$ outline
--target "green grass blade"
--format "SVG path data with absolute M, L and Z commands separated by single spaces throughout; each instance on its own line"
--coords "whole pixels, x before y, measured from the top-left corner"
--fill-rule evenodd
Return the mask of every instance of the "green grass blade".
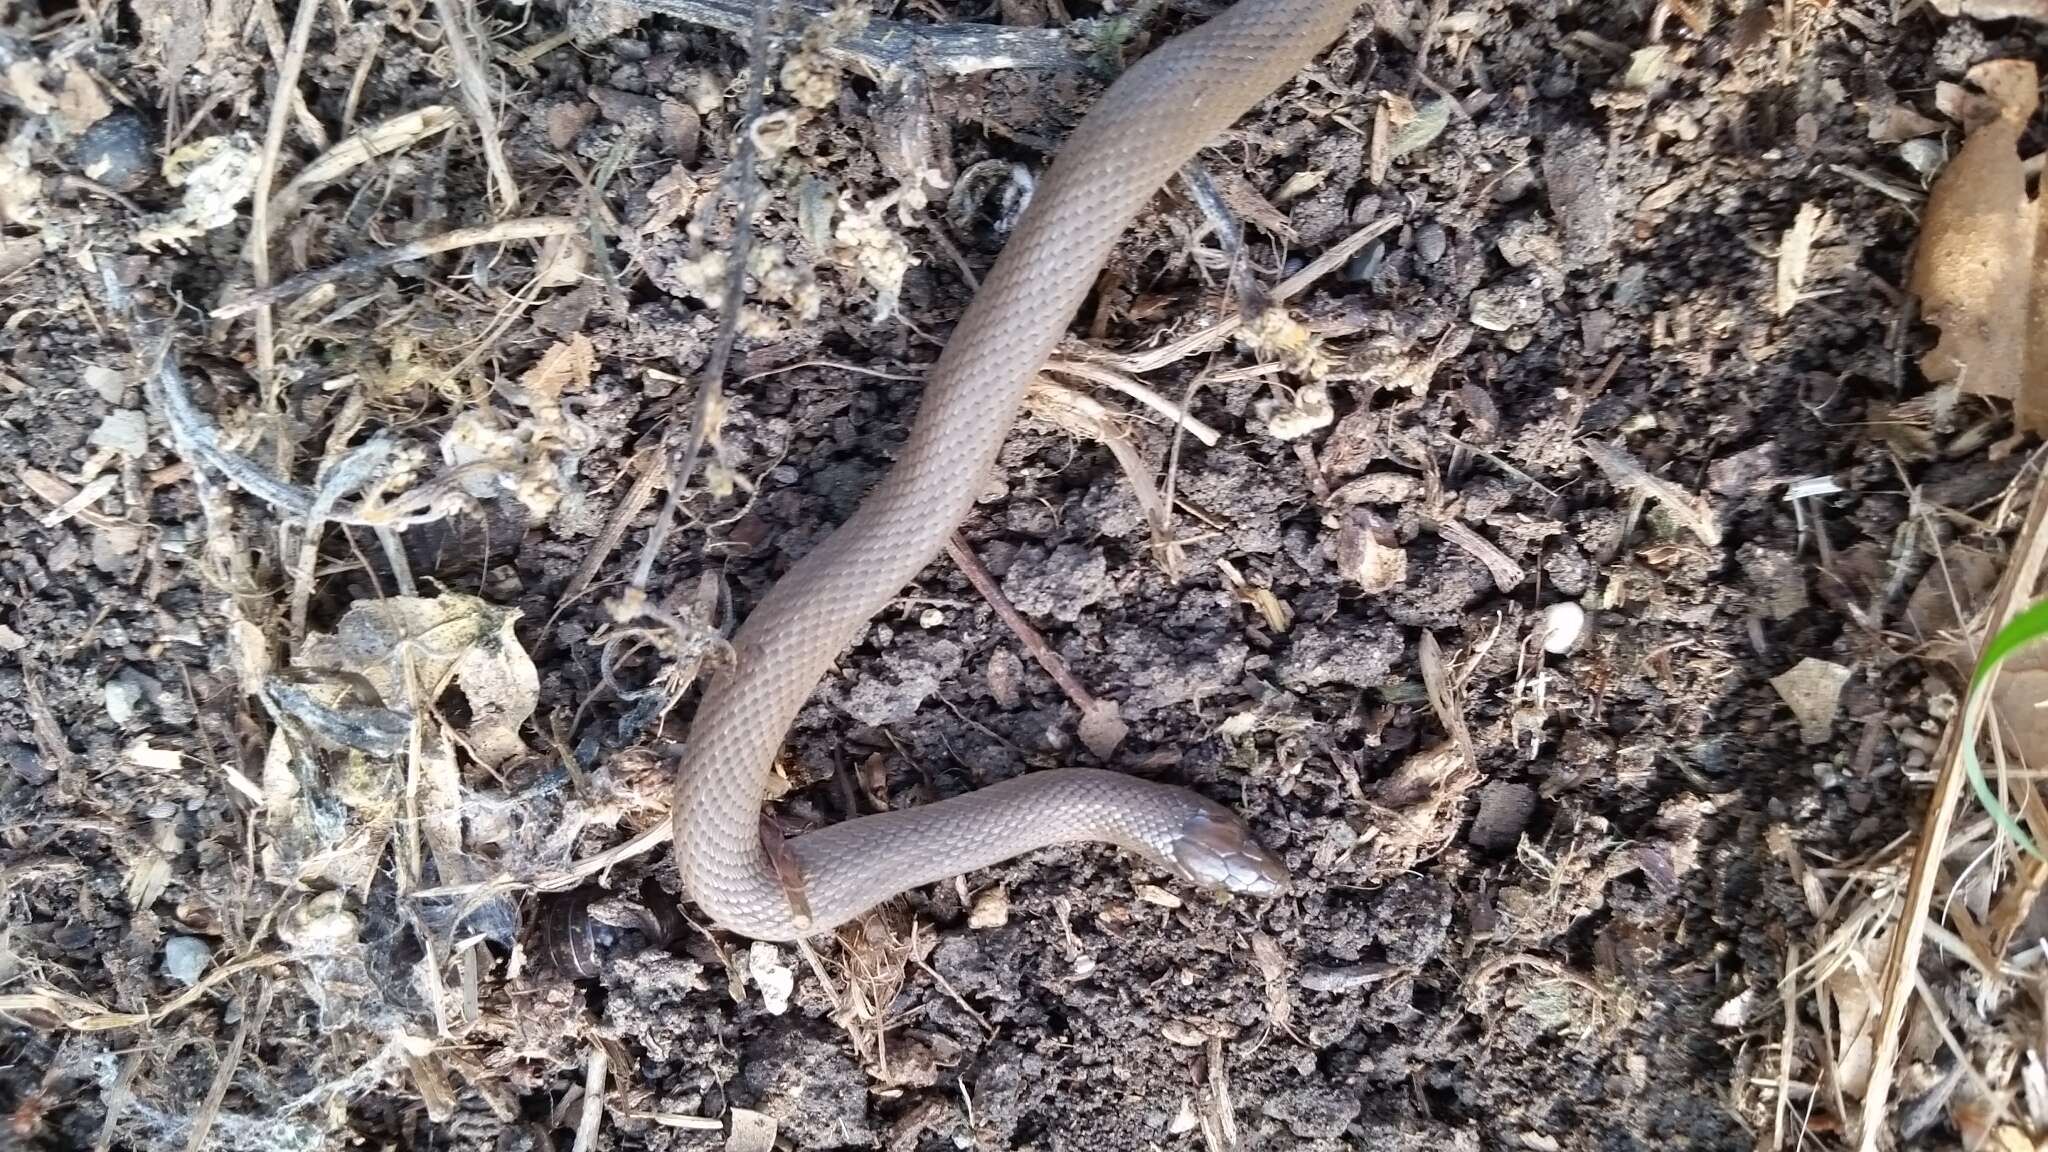
M 2008 658 L 2032 642 L 2048 636 L 2048 599 L 2033 605 L 2018 615 L 1995 635 L 1980 660 L 1964 702 L 1963 716 L 1966 721 L 1972 714 L 1978 697 L 1987 687 L 1995 670 Z M 1976 731 L 1961 732 L 1963 763 L 1974 792 L 2001 831 L 2028 853 L 2039 859 L 2048 860 L 1992 791 L 1976 752 Z

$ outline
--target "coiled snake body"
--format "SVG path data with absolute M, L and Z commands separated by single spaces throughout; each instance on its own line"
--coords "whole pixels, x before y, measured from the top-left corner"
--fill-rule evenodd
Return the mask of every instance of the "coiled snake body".
M 673 809 L 675 854 L 686 894 L 720 927 L 761 940 L 790 940 L 829 930 L 897 894 L 1056 843 L 1103 840 L 1146 856 L 1190 882 L 1262 896 L 1285 890 L 1287 872 L 1230 811 L 1188 790 L 1098 770 L 1068 769 L 1033 773 L 936 804 L 853 819 L 764 847 L 760 821 L 775 753 L 814 687 L 869 620 L 932 559 L 969 509 L 1033 378 L 1060 338 L 1128 222 L 1198 149 L 1298 71 L 1342 31 L 1358 0 L 1240 0 L 1234 7 L 1150 54 L 1120 77 L 1068 139 L 931 373 L 919 413 L 903 455 L 851 518 L 789 571 L 750 614 L 733 639 L 734 665 L 705 691 L 680 764 Z

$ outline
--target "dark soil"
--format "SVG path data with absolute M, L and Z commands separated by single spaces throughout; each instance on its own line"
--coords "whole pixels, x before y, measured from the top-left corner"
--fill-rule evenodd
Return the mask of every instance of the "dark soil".
M 1915 813 L 1927 712 L 1919 671 L 1886 631 L 1927 557 L 1895 554 L 1906 480 L 1950 508 L 1995 500 L 2022 456 L 1986 466 L 1980 413 L 1914 409 L 1925 334 L 1901 314 L 1920 180 L 1895 145 L 1872 142 L 1872 111 L 1895 100 L 1931 116 L 1933 83 L 1997 55 L 2039 55 L 2038 31 L 1875 4 L 1694 5 L 1701 28 L 1647 6 L 1391 0 L 1202 158 L 1248 224 L 1248 257 L 1271 285 L 1366 225 L 1399 222 L 1292 303 L 1329 357 L 1335 421 L 1291 442 L 1268 434 L 1277 380 L 1228 371 L 1257 361 L 1235 344 L 1149 373 L 1222 441 L 1182 439 L 1175 489 L 1178 579 L 1110 452 L 1028 418 L 964 535 L 1008 596 L 1131 734 L 1105 763 L 1077 736 L 1079 712 L 948 560 L 936 561 L 852 650 L 798 721 L 778 813 L 793 826 L 949 796 L 1035 768 L 1092 762 L 1190 785 L 1244 813 L 1297 879 L 1294 895 L 1265 905 L 1186 890 L 1143 863 L 1103 848 L 1051 849 L 905 901 L 821 951 L 818 963 L 678 922 L 665 853 L 634 856 L 574 897 L 512 888 L 479 909 L 411 890 L 559 868 L 664 823 L 667 741 L 682 740 L 695 692 L 632 696 L 689 654 L 629 650 L 608 678 L 597 643 L 654 522 L 653 507 L 560 608 L 638 474 L 637 456 L 687 422 L 719 314 L 696 263 L 728 241 L 734 216 L 718 195 L 746 88 L 743 40 L 665 17 L 483 5 L 502 91 L 497 126 L 525 201 L 514 214 L 589 217 L 591 183 L 629 226 L 657 210 L 668 179 L 698 193 L 694 206 L 644 236 L 613 231 L 578 274 L 532 286 L 542 243 L 485 244 L 360 273 L 278 311 L 279 416 L 266 416 L 251 321 L 203 316 L 248 283 L 249 217 L 153 252 L 141 226 L 179 201 L 153 162 L 126 166 L 135 120 L 83 134 L 56 104 L 67 68 L 133 111 L 153 148 L 246 132 L 260 143 L 294 11 L 234 0 L 8 8 L 0 59 L 44 69 L 41 89 L 0 100 L 0 1108 L 25 1148 L 182 1148 L 223 1062 L 235 1058 L 210 1138 L 218 1148 L 570 1148 L 593 1052 L 606 1054 L 612 1091 L 591 1148 L 712 1148 L 727 1138 L 673 1119 L 770 1115 L 788 1147 L 1634 1149 L 1756 1147 L 1755 1075 L 1773 1037 L 1786 946 L 1811 924 L 1772 832 L 1849 860 L 1890 843 Z M 410 875 L 398 837 L 366 852 L 355 883 L 302 870 L 256 797 L 275 715 L 237 678 L 235 613 L 289 652 L 293 553 L 280 553 L 276 513 L 226 492 L 212 522 L 145 386 L 154 350 L 133 315 L 171 317 L 197 397 L 239 450 L 264 461 L 282 434 L 310 484 L 334 425 L 359 396 L 366 421 L 439 460 L 441 439 L 465 410 L 516 417 L 511 390 L 556 342 L 580 332 L 596 353 L 579 412 L 596 445 L 560 476 L 562 500 L 535 524 L 502 492 L 404 534 L 424 592 L 459 590 L 523 613 L 514 626 L 541 673 L 526 754 L 489 769 L 464 760 L 465 830 L 475 872 Z M 726 627 L 844 517 L 904 442 L 919 375 L 1000 247 L 1001 186 L 1041 170 L 1100 90 L 1102 58 L 1064 70 L 935 77 L 907 93 L 850 76 L 765 167 L 758 240 L 816 279 L 822 309 L 806 320 L 787 298 L 742 339 L 710 475 L 699 473 L 649 591 L 669 612 Z M 273 246 L 277 278 L 456 228 L 490 224 L 492 187 L 431 7 L 377 1 L 322 5 L 277 186 L 343 134 L 411 110 L 445 104 L 457 125 L 318 187 Z M 1109 352 L 1147 348 L 1214 321 L 1221 253 L 1177 185 L 1131 229 L 1074 339 Z M 896 315 L 877 321 L 876 291 L 817 246 L 807 195 L 865 204 L 934 168 L 950 181 L 915 225 Z M 329 529 L 310 607 L 313 632 L 398 586 L 373 532 Z M 1809 745 L 1768 679 L 1816 656 L 1854 670 L 1827 743 Z M 1588 439 L 1699 495 L 1721 528 L 1710 542 L 1613 481 L 1578 446 Z M 1773 310 L 1777 246 L 1802 204 L 1829 213 L 1803 300 Z M 1473 772 L 1424 690 L 1421 639 L 1433 633 L 1469 729 Z M 1346 568 L 1346 528 L 1406 550 L 1405 577 L 1367 592 Z M 877 14 L 1043 24 L 1038 2 L 902 5 Z M 1373 135 L 1449 111 L 1443 131 L 1376 171 Z M 1541 653 L 1544 609 L 1573 600 L 1588 609 L 1583 638 L 1563 655 Z M 114 478 L 86 515 L 53 518 L 47 480 Z M 1162 5 L 1123 50 L 1132 56 L 1216 6 Z M 1488 566 L 1439 528 L 1458 521 L 1521 567 L 1504 591 Z M 1120 396 L 1132 437 L 1163 476 L 1173 437 Z M 787 1011 L 769 1012 L 749 964 L 794 971 Z M 1351 505 L 1332 493 L 1388 473 L 1392 500 Z M 1792 504 L 1787 481 L 1831 475 L 1841 490 Z M 201 971 L 260 958 L 175 1004 Z M 147 412 L 138 456 L 104 447 Z M 1263 589 L 1291 616 L 1283 630 L 1237 584 Z M 101 1029 L 101 1012 L 157 1013 L 149 1025 Z

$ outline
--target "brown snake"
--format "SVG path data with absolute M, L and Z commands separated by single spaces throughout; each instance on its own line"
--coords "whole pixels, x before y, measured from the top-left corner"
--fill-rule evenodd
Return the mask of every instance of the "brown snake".
M 1262 896 L 1286 890 L 1287 871 L 1232 812 L 1190 791 L 1101 770 L 1067 769 L 1032 773 L 938 803 L 847 820 L 765 847 L 761 819 L 775 754 L 815 686 L 866 625 L 937 553 L 971 506 L 1035 374 L 1058 342 L 1129 221 L 1202 146 L 1300 70 L 1344 29 L 1358 0 L 1240 0 L 1232 8 L 1148 55 L 1120 77 L 1070 136 L 927 380 L 919 416 L 900 458 L 852 517 L 790 570 L 750 614 L 733 639 L 734 663 L 705 691 L 681 761 L 673 811 L 676 856 L 685 892 L 718 926 L 761 940 L 791 940 L 830 930 L 894 895 L 1056 843 L 1103 841 L 1140 853 L 1192 883 Z

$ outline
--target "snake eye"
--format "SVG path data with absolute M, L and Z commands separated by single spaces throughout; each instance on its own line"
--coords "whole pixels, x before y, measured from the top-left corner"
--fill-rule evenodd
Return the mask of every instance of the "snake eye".
M 1288 871 L 1278 857 L 1253 840 L 1247 827 L 1234 816 L 1198 812 L 1189 818 L 1171 845 L 1171 862 L 1183 878 L 1198 884 L 1252 896 L 1275 896 L 1290 890 Z

